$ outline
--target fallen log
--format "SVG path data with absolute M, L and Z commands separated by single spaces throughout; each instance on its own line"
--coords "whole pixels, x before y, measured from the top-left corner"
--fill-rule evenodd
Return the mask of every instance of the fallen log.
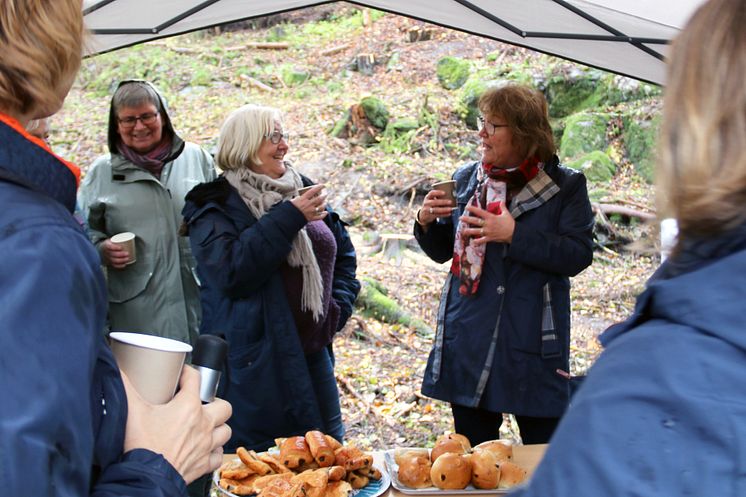
M 604 215 L 615 214 L 630 217 L 634 217 L 646 221 L 653 221 L 656 217 L 655 215 L 647 212 L 616 204 L 594 203 L 593 202 L 592 207 L 594 211 L 603 213 Z
M 285 42 L 249 42 L 244 45 L 246 48 L 280 50 L 289 49 L 289 43 Z

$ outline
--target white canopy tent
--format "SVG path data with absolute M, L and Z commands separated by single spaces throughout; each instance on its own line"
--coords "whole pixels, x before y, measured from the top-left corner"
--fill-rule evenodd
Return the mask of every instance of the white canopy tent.
M 505 42 L 656 84 L 663 84 L 665 75 L 664 62 L 667 52 L 667 46 L 702 0 L 362 0 L 349 3 L 394 13 Z M 171 36 L 236 21 L 334 2 L 306 0 L 84 0 L 83 5 L 87 25 L 94 35 L 90 48 L 92 54 L 113 50 L 149 40 Z

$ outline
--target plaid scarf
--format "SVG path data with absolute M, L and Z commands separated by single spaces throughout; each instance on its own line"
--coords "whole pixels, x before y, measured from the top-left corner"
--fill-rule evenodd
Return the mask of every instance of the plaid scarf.
M 508 170 L 484 163 L 478 171 L 478 183 L 474 193 L 467 205 L 475 206 L 497 215 L 501 214 L 500 202 L 508 202 L 513 194 L 520 191 L 525 185 L 537 175 L 540 169 L 540 165 L 537 158 L 533 157 L 524 161 L 519 167 Z M 486 248 L 486 244 L 476 245 L 472 243 L 473 237 L 466 236 L 463 231 L 471 226 L 459 221 L 456 232 L 451 270 L 452 274 L 460 279 L 459 293 L 464 296 L 472 296 L 477 292 L 482 272 Z

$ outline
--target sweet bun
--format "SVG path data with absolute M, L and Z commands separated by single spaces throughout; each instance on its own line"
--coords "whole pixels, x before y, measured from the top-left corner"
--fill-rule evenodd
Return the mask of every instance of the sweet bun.
M 511 488 L 522 483 L 526 480 L 527 474 L 526 470 L 511 461 L 505 461 L 500 463 L 500 480 L 497 488 L 504 489 Z
M 449 453 L 466 454 L 471 448 L 471 444 L 467 437 L 463 435 L 455 433 L 450 433 L 452 434 L 441 435 L 436 441 L 430 455 L 431 461 L 435 462 L 439 456 L 445 453 Z
M 430 451 L 426 448 L 407 448 L 405 449 L 397 449 L 394 453 L 394 459 L 397 465 L 401 465 L 401 459 L 404 457 L 409 457 L 417 455 L 423 456 L 429 460 L 429 455 Z
M 401 454 L 397 461 L 398 467 L 397 477 L 402 484 L 411 488 L 424 488 L 433 486 L 430 479 L 431 463 L 427 453 L 423 454 L 415 451 L 409 451 Z
M 487 450 L 475 448 L 470 457 L 472 468 L 472 473 L 471 482 L 474 487 L 478 489 L 493 489 L 497 488 L 500 478 L 500 464 L 495 454 Z
M 472 475 L 472 467 L 466 455 L 454 453 L 446 453 L 439 456 L 432 465 L 430 472 L 430 478 L 435 486 L 441 489 L 447 489 L 451 490 L 458 489 L 463 489 L 470 483 Z
M 511 444 L 507 441 L 496 440 L 492 440 L 481 443 L 474 447 L 474 449 L 482 449 L 494 453 L 498 461 L 503 461 L 512 460 L 513 456 L 513 449 Z

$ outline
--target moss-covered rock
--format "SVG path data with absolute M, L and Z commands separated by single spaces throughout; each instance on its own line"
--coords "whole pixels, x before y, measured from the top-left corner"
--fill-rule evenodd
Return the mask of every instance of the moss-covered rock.
M 439 60 L 436 67 L 436 74 L 440 84 L 444 88 L 451 90 L 457 89 L 463 86 L 468 79 L 471 69 L 471 64 L 469 61 L 454 57 L 448 56 Z
M 389 117 L 389 112 L 383 102 L 375 97 L 369 96 L 363 98 L 360 103 L 367 118 L 373 126 L 381 130 L 385 129 L 388 123 Z
M 652 119 L 646 120 L 636 120 L 632 118 L 625 119 L 623 138 L 625 149 L 629 160 L 633 163 L 638 174 L 648 183 L 652 183 L 654 178 L 654 166 L 656 155 L 656 150 L 657 140 L 660 124 L 660 117 L 657 116 Z
M 612 179 L 616 171 L 616 166 L 607 154 L 599 150 L 595 150 L 568 164 L 569 167 L 583 172 L 589 180 L 597 182 L 606 182 Z
M 471 78 L 465 83 L 461 89 L 457 106 L 457 111 L 464 121 L 468 128 L 476 130 L 478 126 L 477 119 L 479 115 L 478 102 L 479 98 L 486 89 L 493 86 L 497 86 L 501 84 L 505 84 L 505 80 L 493 80 L 489 81 L 476 78 Z
M 419 124 L 417 119 L 409 117 L 398 119 L 393 121 L 388 124 L 387 130 L 391 130 L 394 134 L 400 134 L 405 133 L 409 131 L 415 130 L 419 128 Z
M 330 135 L 331 135 L 337 138 L 348 138 L 348 123 L 350 122 L 351 116 L 349 109 L 348 109 L 343 116 L 343 117 L 338 120 L 330 131 Z
M 607 146 L 606 133 L 607 124 L 609 120 L 609 115 L 602 113 L 579 113 L 569 116 L 567 119 L 560 147 L 560 157 L 564 160 L 577 158 L 587 153 L 598 150 L 605 150 Z
M 568 116 L 588 107 L 587 102 L 595 92 L 602 74 L 596 70 L 582 70 L 573 66 L 571 69 L 559 71 L 549 76 L 544 83 L 544 91 L 549 107 L 549 116 L 555 118 Z
M 297 86 L 304 83 L 310 78 L 310 74 L 306 71 L 287 66 L 282 69 L 281 77 L 283 81 L 286 86 L 290 87 Z

